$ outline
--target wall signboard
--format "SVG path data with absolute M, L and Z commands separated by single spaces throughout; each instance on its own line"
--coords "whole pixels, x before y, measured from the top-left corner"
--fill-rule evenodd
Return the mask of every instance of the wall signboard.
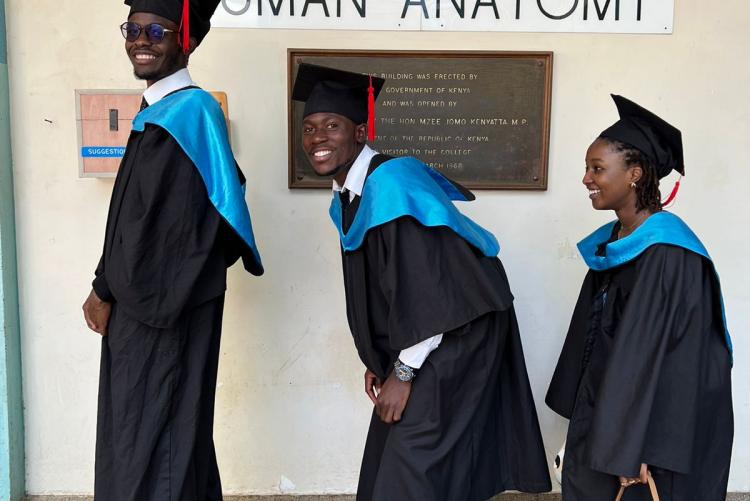
M 642 33 L 671 34 L 673 29 L 674 0 L 222 0 L 211 23 L 216 27 L 243 28 L 421 31 L 477 31 L 549 32 L 616 33 Z
M 552 52 L 467 52 L 395 51 L 336 51 L 289 49 L 289 96 L 298 66 L 302 62 L 380 76 L 386 80 L 376 104 L 376 138 L 371 147 L 382 153 L 394 156 L 414 156 L 469 188 L 546 190 L 551 104 Z M 301 128 L 304 103 L 289 100 L 289 188 L 330 188 L 330 180 L 315 176 L 301 146 Z
M 139 111 L 143 92 L 142 90 L 92 90 L 80 89 L 75 91 L 76 105 L 76 119 L 78 138 L 79 177 L 95 177 L 102 178 L 115 177 L 126 148 L 132 125 L 132 120 Z M 229 123 L 227 94 L 223 92 L 210 92 L 222 107 L 228 127 Z

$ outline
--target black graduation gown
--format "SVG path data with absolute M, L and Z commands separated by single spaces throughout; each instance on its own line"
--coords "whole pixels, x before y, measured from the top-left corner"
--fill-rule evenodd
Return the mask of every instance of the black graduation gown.
M 221 488 L 212 435 L 215 388 L 227 267 L 235 262 L 243 251 L 240 240 L 211 204 L 201 174 L 170 134 L 158 126 L 147 125 L 143 133 L 132 132 L 114 185 L 105 238 L 104 250 L 93 285 L 98 296 L 113 303 L 107 336 L 103 338 L 100 377 L 96 454 L 95 500 L 100 501 L 208 501 L 221 499 Z
M 619 267 L 603 272 L 589 271 L 584 281 L 563 349 L 546 398 L 547 404 L 556 412 L 570 420 L 563 466 L 563 501 L 611 500 L 619 488 L 618 476 L 637 477 L 641 463 L 647 463 L 653 475 L 662 501 L 725 501 L 733 436 L 733 415 L 731 397 L 731 359 L 725 340 L 718 284 L 711 263 L 697 254 L 676 246 L 654 245 L 637 258 Z M 651 500 L 646 486 L 627 488 L 624 501 Z
M 550 491 L 551 486 L 533 398 L 530 388 L 510 290 L 504 270 L 498 258 L 487 258 L 451 230 L 444 227 L 426 228 L 408 216 L 369 230 L 360 249 L 342 254 L 348 321 L 362 362 L 382 380 L 389 374 L 399 351 L 437 334 L 445 333 L 441 345 L 427 358 L 416 379 L 401 422 L 387 426 L 373 413 L 362 463 L 357 496 L 358 501 L 441 500 L 485 500 L 502 491 L 512 489 L 530 492 Z M 343 203 L 343 229 L 349 228 L 359 206 L 359 196 L 351 204 Z M 370 172 L 379 164 L 377 156 L 371 165 Z

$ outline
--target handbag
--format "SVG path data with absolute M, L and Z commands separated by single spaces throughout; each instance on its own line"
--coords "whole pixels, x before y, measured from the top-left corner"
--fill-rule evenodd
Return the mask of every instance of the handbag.
M 647 479 L 647 484 L 650 490 L 651 496 L 653 501 L 660 501 L 659 497 L 654 480 L 653 479 L 650 472 L 648 472 Z M 622 498 L 627 487 L 625 486 L 621 486 L 616 498 L 615 501 L 621 501 Z
M 564 442 L 561 447 L 554 459 L 552 466 L 553 471 L 556 479 L 559 484 L 562 485 L 562 475 L 563 463 L 565 451 L 566 442 Z

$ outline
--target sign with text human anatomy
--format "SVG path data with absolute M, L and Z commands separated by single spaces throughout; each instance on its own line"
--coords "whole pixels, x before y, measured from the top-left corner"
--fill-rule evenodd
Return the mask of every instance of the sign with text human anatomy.
M 644 33 L 672 33 L 674 12 L 674 0 L 222 0 L 211 23 L 217 27 L 242 28 L 381 30 L 552 32 Z

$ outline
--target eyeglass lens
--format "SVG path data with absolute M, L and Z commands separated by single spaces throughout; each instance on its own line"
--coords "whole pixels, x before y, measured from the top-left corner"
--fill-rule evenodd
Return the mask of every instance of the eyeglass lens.
M 130 22 L 126 22 L 121 25 L 121 30 L 124 38 L 129 42 L 135 42 L 140 36 L 142 30 L 145 31 L 148 40 L 153 43 L 159 43 L 164 39 L 165 33 L 165 28 L 159 24 L 155 23 L 149 24 L 143 27 L 136 23 Z

